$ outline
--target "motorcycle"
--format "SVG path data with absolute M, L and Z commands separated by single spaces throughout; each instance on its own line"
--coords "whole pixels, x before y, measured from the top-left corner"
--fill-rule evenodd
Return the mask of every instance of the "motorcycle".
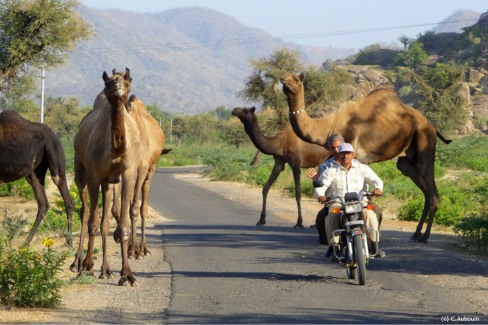
M 339 235 L 339 242 L 334 245 L 333 253 L 338 261 L 344 264 L 349 279 L 358 280 L 359 285 L 365 285 L 366 281 L 366 268 L 370 259 L 377 255 L 379 251 L 378 245 L 379 231 L 371 228 L 366 228 L 366 221 L 363 213 L 363 209 L 374 210 L 374 204 L 370 200 L 375 194 L 371 192 L 365 192 L 357 193 L 355 192 L 345 193 L 344 199 L 335 197 L 341 202 L 340 206 L 332 208 L 332 213 L 340 215 L 340 222 L 341 228 L 332 232 L 334 236 Z M 370 247 L 368 244 L 367 232 L 376 232 L 376 242 L 372 242 Z M 364 196 L 368 198 L 368 202 L 363 201 Z

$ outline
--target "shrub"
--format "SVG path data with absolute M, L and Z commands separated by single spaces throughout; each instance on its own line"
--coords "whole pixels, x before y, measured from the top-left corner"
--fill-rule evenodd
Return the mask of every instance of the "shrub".
M 471 249 L 478 252 L 486 254 L 488 253 L 488 216 L 484 215 L 479 216 L 470 216 L 463 219 L 453 228 L 455 233 L 459 235 L 460 246 L 467 249 Z
M 29 248 L 21 248 L 17 250 L 7 247 L 6 241 L 0 242 L 0 303 L 7 305 L 13 305 L 17 307 L 55 307 L 60 303 L 61 297 L 59 292 L 63 283 L 58 277 L 58 272 L 65 261 L 67 256 L 66 253 L 60 253 L 55 251 L 51 247 L 54 243 L 53 239 L 47 238 L 42 242 L 47 248 L 41 252 L 37 252 Z

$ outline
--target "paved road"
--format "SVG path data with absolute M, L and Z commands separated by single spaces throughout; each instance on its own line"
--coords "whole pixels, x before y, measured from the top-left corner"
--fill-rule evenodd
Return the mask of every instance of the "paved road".
M 170 221 L 163 223 L 163 247 L 166 260 L 170 263 L 173 277 L 171 302 L 165 323 L 410 323 L 440 323 L 442 316 L 463 315 L 480 315 L 478 310 L 455 292 L 439 287 L 433 287 L 427 280 L 428 275 L 443 272 L 473 275 L 486 274 L 486 270 L 468 258 L 460 263 L 449 264 L 449 271 L 444 270 L 443 255 L 434 249 L 424 245 L 410 245 L 406 233 L 389 231 L 384 234 L 384 245 L 388 247 L 388 258 L 373 260 L 367 270 L 368 283 L 361 287 L 346 279 L 344 269 L 328 261 L 323 257 L 324 247 L 318 244 L 316 231 L 310 228 L 292 229 L 293 224 L 285 222 L 268 213 L 268 226 L 260 227 L 254 226 L 261 207 L 250 208 L 227 199 L 209 190 L 193 186 L 190 182 L 173 178 L 174 169 L 159 169 L 154 178 L 149 204 Z M 414 254 L 408 254 L 408 245 L 413 246 Z M 486 315 L 481 314 L 481 319 L 488 321 Z

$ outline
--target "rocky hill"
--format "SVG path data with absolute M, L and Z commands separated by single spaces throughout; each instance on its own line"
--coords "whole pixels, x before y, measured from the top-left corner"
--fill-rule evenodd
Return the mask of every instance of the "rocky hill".
M 102 71 L 122 70 L 129 66 L 133 80 L 133 92 L 148 104 L 157 104 L 163 111 L 189 114 L 206 112 L 220 106 L 231 108 L 242 104 L 242 99 L 236 98 L 236 93 L 244 87 L 245 80 L 251 73 L 250 60 L 269 57 L 275 49 L 285 47 L 299 50 L 304 61 L 319 66 L 327 59 L 345 58 L 355 52 L 351 49 L 337 49 L 299 46 L 292 43 L 285 43 L 262 30 L 245 26 L 233 18 L 214 10 L 198 7 L 179 8 L 157 13 L 140 13 L 118 10 L 93 9 L 80 5 L 79 12 L 93 27 L 96 36 L 81 44 L 69 58 L 68 64 L 57 70 L 47 71 L 46 88 L 47 95 L 65 97 L 69 96 L 79 98 L 83 105 L 92 105 L 94 98 L 103 89 Z

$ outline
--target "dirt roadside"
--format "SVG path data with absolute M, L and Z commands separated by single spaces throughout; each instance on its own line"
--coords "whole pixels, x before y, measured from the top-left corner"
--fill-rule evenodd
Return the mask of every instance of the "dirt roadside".
M 126 323 L 164 323 L 164 313 L 170 302 L 171 282 L 171 268 L 165 260 L 161 242 L 161 229 L 154 226 L 165 221 L 165 217 L 150 209 L 150 216 L 147 227 L 150 239 L 149 245 L 152 255 L 140 260 L 131 260 L 130 265 L 137 278 L 136 287 L 117 287 L 119 277 L 117 273 L 110 279 L 98 280 L 91 284 L 79 284 L 62 289 L 62 304 L 56 309 L 32 309 L 0 307 L 0 323 L 109 323 L 113 324 Z M 486 292 L 488 285 L 488 278 L 481 276 L 466 276 L 447 274 L 429 275 L 428 280 L 435 284 L 457 291 L 459 295 L 466 295 L 483 313 L 488 313 L 488 296 Z M 178 178 L 213 191 L 231 200 L 255 207 L 260 207 L 262 203 L 261 187 L 238 183 L 210 181 L 196 174 L 181 174 Z M 296 201 L 279 190 L 271 190 L 268 199 L 268 214 L 272 213 L 293 225 L 296 221 Z M 37 208 L 35 202 L 26 202 L 21 199 L 0 197 L 0 219 L 7 208 L 10 216 L 18 212 L 34 216 Z M 386 210 L 382 229 L 413 232 L 417 223 L 394 220 L 396 219 Z M 312 199 L 303 198 L 302 203 L 302 210 L 304 217 L 304 225 L 309 228 L 315 221 L 315 215 L 321 206 Z M 113 270 L 120 270 L 120 247 L 109 239 L 111 265 Z M 463 254 L 455 248 L 456 237 L 452 234 L 443 242 L 436 241 L 431 245 L 440 245 L 439 248 L 457 251 L 451 258 L 455 259 L 457 254 Z M 62 270 L 62 276 L 67 279 L 76 277 L 68 268 L 73 259 L 68 259 Z M 436 227 L 432 234 L 451 234 L 448 230 Z M 99 274 L 101 255 L 99 253 L 95 268 L 95 276 Z M 37 245 L 43 239 L 36 236 Z M 482 258 L 484 262 L 488 265 L 488 259 Z M 100 248 L 100 240 L 96 245 Z M 74 245 L 78 244 L 75 238 Z M 256 223 L 259 217 L 257 213 Z

